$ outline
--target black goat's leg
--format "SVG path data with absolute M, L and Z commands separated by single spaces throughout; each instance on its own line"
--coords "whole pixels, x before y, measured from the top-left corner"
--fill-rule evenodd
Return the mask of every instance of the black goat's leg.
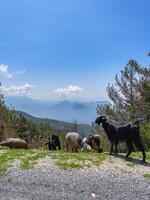
M 53 146 L 53 150 L 56 150 L 56 146 Z
M 52 147 L 51 146 L 47 147 L 50 149 L 48 150 L 52 150 Z
M 99 147 L 98 152 L 98 153 L 102 153 L 103 151 L 101 147 Z
M 110 155 L 112 154 L 113 150 L 113 145 L 115 144 L 111 144 Z
M 143 156 L 143 162 L 146 162 L 146 154 L 144 148 L 142 151 L 141 149 Z
M 128 158 L 130 154 L 131 154 L 133 149 L 129 149 L 128 152 L 125 157 Z
M 119 153 L 118 152 L 117 143 L 115 143 L 115 154 Z
M 142 143 L 140 139 L 141 138 L 137 138 L 134 142 L 135 142 L 135 146 L 142 152 L 143 156 L 143 162 L 147 161 L 146 160 L 146 155 L 143 144 Z
M 58 150 L 61 150 L 61 145 L 59 143 L 58 147 Z
M 127 141 L 128 153 L 127 152 L 126 157 L 127 159 L 132 152 L 133 150 L 133 143 L 131 141 Z

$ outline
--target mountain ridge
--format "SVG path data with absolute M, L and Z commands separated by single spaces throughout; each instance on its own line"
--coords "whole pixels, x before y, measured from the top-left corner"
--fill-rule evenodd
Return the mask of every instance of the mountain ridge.
M 28 113 L 31 115 L 41 118 L 48 118 L 57 120 L 62 121 L 71 122 L 75 120 L 76 120 L 80 123 L 89 124 L 93 121 L 94 121 L 97 115 L 96 113 L 96 109 L 97 105 L 102 105 L 109 104 L 109 102 L 105 101 L 92 101 L 88 102 L 76 101 L 62 100 L 64 101 L 49 101 L 35 100 L 30 98 L 24 97 L 6 97 L 6 104 L 10 107 L 14 107 L 14 109 L 23 111 L 24 112 Z

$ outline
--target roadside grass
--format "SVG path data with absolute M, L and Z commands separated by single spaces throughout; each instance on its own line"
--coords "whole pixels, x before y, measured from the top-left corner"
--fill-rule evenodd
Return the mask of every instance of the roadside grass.
M 124 160 L 126 161 L 126 165 L 129 167 L 134 167 L 138 164 L 136 162 L 138 161 L 134 162 L 134 159 L 141 161 L 142 161 L 142 157 L 143 159 L 142 154 L 141 152 L 133 152 L 131 155 L 131 159 L 132 157 L 131 161 Z M 150 152 L 146 152 L 146 162 L 150 162 Z
M 4 148 L 0 148 L 0 150 L 4 150 L 7 152 L 0 154 L 0 175 L 3 175 L 7 169 L 11 164 L 14 160 L 19 160 L 20 162 L 20 167 L 23 169 L 28 169 L 32 167 L 35 163 L 37 159 L 42 158 L 48 155 L 49 153 L 48 151 L 31 149 L 28 150 L 24 149 L 14 149 Z
M 34 166 L 37 162 L 38 159 L 43 158 L 51 154 L 50 153 L 50 152 L 43 150 L 33 150 L 29 152 L 22 157 L 20 159 L 20 165 L 21 169 L 28 169 L 34 167 Z
M 62 169 L 69 169 L 73 168 L 80 169 L 89 167 L 98 166 L 106 159 L 110 160 L 111 157 L 106 153 L 98 153 L 94 152 L 82 153 L 70 153 L 62 151 L 51 151 L 39 149 L 10 149 L 6 147 L 0 147 L 1 152 L 0 153 L 0 175 L 6 174 L 5 173 L 7 169 L 14 162 L 12 161 L 18 160 L 20 164 L 20 168 L 23 169 L 27 169 L 32 168 L 36 164 L 38 159 L 43 158 L 47 156 L 49 156 L 53 159 L 54 159 L 55 164 Z M 131 157 L 137 159 L 142 159 L 142 156 L 140 152 L 135 152 L 133 153 L 132 153 Z M 127 162 L 127 166 L 131 167 L 135 167 L 136 163 L 134 163 L 126 161 Z M 149 163 L 150 159 L 150 152 L 147 152 L 147 160 Z M 109 161 L 113 164 L 113 160 Z
M 11 149 L 3 147 L 0 147 L 0 150 L 4 151 L 0 156 L 0 175 L 6 174 L 5 173 L 7 169 L 14 162 L 12 161 L 18 160 L 20 164 L 20 168 L 23 169 L 27 169 L 32 168 L 36 164 L 38 159 L 48 156 L 55 160 L 56 165 L 63 169 L 75 168 L 80 169 L 84 167 L 86 167 L 97 166 L 101 164 L 103 160 L 104 160 L 108 157 L 106 153 L 99 154 L 97 153 L 70 153 L 62 151 L 50 151 L 38 149 Z
M 136 165 L 136 164 L 131 162 L 128 162 L 125 164 L 129 167 L 135 167 Z
M 142 158 L 142 153 L 140 152 L 133 152 L 131 155 L 131 157 L 137 159 L 142 160 L 143 156 Z M 150 162 L 150 152 L 146 152 L 146 161 L 149 162 Z
M 51 154 L 52 158 L 55 159 L 56 159 L 56 165 L 63 169 L 75 168 L 79 169 L 86 167 L 98 166 L 109 156 L 105 153 L 96 153 L 92 152 L 86 153 L 70 153 L 61 151 L 57 152 L 59 151 L 56 152 Z
M 147 179 L 150 179 L 150 174 L 143 174 L 143 177 Z

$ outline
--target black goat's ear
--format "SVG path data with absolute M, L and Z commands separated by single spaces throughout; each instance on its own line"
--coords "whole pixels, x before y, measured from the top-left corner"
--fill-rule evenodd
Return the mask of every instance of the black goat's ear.
M 95 123 L 99 123 L 98 122 L 100 118 L 100 116 L 96 118 Z
M 103 122 L 107 122 L 107 118 L 104 116 L 102 119 Z
M 135 125 L 138 127 L 140 125 L 139 121 L 135 121 L 134 124 Z
M 94 137 L 91 135 L 90 134 L 89 139 L 92 139 Z
M 101 117 L 104 121 L 106 119 L 107 120 L 106 116 L 101 116 Z

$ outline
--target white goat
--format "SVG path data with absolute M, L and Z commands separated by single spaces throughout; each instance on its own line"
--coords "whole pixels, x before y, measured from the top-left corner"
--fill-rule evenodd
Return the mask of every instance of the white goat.
M 81 150 L 82 144 L 82 139 L 79 133 L 74 132 L 71 132 L 67 133 L 67 134 L 65 138 L 66 148 L 69 153 L 70 151 L 73 152 L 77 152 Z

